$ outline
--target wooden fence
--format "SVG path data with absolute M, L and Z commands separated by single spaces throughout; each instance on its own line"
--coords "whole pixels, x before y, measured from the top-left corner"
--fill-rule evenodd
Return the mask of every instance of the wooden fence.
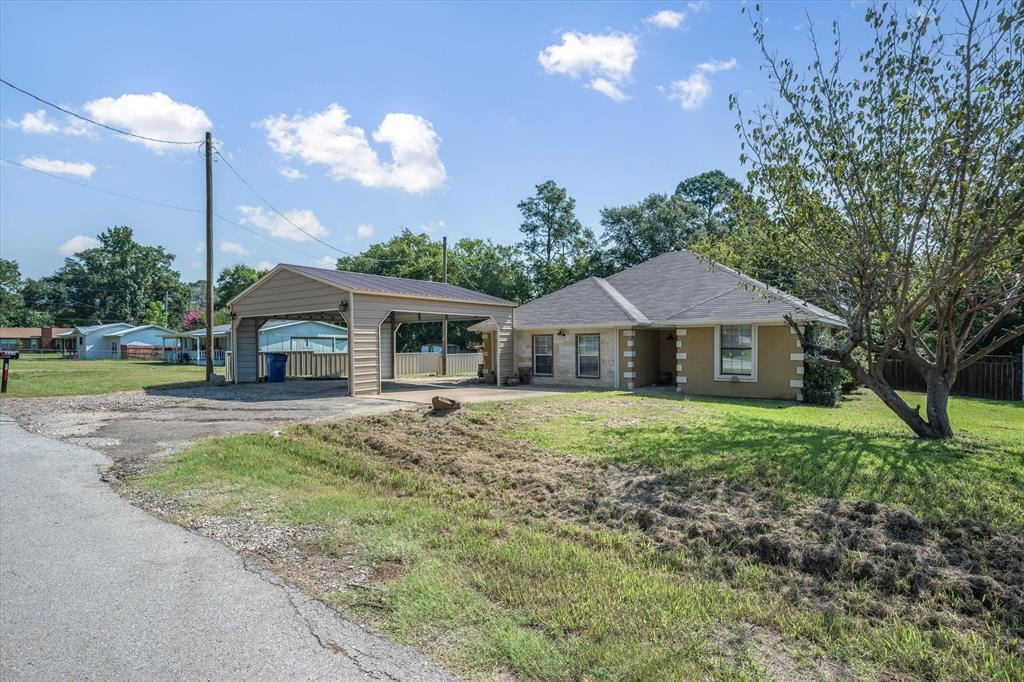
M 137 344 L 132 345 L 124 345 L 120 347 L 121 359 L 132 360 L 160 360 L 164 359 L 164 355 L 169 349 L 160 346 Z
M 396 353 L 395 377 L 418 375 L 438 375 L 441 371 L 441 353 Z M 448 355 L 448 374 L 453 376 L 464 375 L 476 375 L 479 364 L 483 362 L 483 353 L 459 353 Z
M 989 356 L 975 363 L 959 373 L 951 391 L 952 395 L 966 396 L 1002 400 L 1024 400 L 1024 363 L 1021 356 Z M 884 375 L 887 382 L 896 390 L 926 391 L 924 378 L 912 367 L 898 360 L 888 360 L 884 368 Z

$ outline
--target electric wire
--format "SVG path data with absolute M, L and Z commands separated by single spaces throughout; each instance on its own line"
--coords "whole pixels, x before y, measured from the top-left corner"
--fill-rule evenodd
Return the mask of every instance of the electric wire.
M 203 214 L 204 210 L 169 204 L 124 194 L 73 180 L 40 169 L 36 169 L 5 157 L 0 157 L 0 161 L 67 183 L 120 198 L 164 208 L 197 214 Z M 319 257 L 290 245 L 270 238 L 255 230 L 221 215 L 215 212 L 214 217 L 244 231 L 305 256 L 314 259 L 319 259 Z
M 15 85 L 0 77 L 1 83 L 43 104 L 68 115 L 118 134 L 146 141 L 163 144 L 192 145 L 203 144 L 204 140 L 190 141 L 176 141 L 150 137 L 123 130 L 94 120 L 58 105 L 39 96 Z

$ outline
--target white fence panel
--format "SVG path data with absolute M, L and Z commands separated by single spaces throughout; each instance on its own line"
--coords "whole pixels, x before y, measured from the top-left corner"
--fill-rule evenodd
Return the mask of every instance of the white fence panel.
M 441 353 L 396 353 L 395 377 L 419 375 L 439 375 L 441 371 Z M 448 375 L 457 375 L 476 374 L 479 365 L 484 361 L 481 353 L 448 354 Z
M 282 353 L 288 356 L 286 366 L 286 379 L 303 378 L 347 378 L 347 353 L 321 353 L 310 351 L 289 351 Z M 259 377 L 267 376 L 265 354 L 261 352 L 259 356 Z

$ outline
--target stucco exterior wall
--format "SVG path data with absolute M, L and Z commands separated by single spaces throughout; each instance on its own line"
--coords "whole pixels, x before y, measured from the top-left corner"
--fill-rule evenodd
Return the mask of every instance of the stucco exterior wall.
M 803 369 L 803 354 L 795 335 L 787 325 L 757 325 L 757 360 L 756 381 L 715 380 L 715 343 L 716 327 L 688 327 L 677 332 L 679 354 L 685 356 L 677 361 L 682 368 L 678 378 L 678 387 L 685 393 L 708 395 L 752 398 L 794 400 L 800 399 Z
M 515 330 L 516 368 L 532 368 L 532 335 L 549 334 L 553 336 L 554 354 L 553 362 L 554 368 L 553 376 L 534 376 L 532 382 L 539 385 L 591 386 L 597 388 L 614 388 L 616 384 L 617 329 L 580 329 L 566 330 L 564 336 L 558 336 L 558 329 L 554 328 L 549 330 Z M 582 378 L 576 376 L 576 338 L 577 334 L 600 334 L 600 344 L 601 367 L 599 378 Z

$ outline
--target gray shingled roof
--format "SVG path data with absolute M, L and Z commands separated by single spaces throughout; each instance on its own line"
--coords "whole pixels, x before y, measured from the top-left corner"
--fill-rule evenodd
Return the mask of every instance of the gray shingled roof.
M 824 310 L 718 264 L 702 259 L 686 250 L 666 253 L 604 279 L 592 277 L 519 307 L 515 312 L 516 327 L 639 325 L 663 322 L 710 321 L 779 318 L 789 313 L 799 319 L 817 319 L 830 324 L 844 324 L 840 318 Z
M 451 300 L 504 305 L 515 305 L 509 301 L 447 283 L 410 279 L 295 265 L 285 265 L 288 269 L 319 279 L 330 282 L 359 293 L 417 296 Z
M 514 323 L 516 327 L 546 327 L 587 325 L 596 323 L 606 325 L 613 324 L 632 325 L 638 323 L 606 290 L 595 278 L 591 277 L 537 299 L 515 309 Z

